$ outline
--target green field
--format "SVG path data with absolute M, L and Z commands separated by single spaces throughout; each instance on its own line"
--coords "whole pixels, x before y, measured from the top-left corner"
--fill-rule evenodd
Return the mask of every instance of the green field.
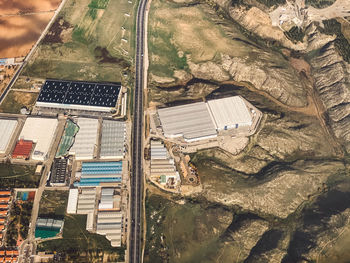
M 61 139 L 61 140 L 56 156 L 57 157 L 65 156 L 66 155 L 73 144 L 74 142 L 74 138 L 77 133 L 79 130 L 79 126 L 69 119 L 68 118 L 65 129 L 64 134 Z
M 110 242 L 103 236 L 96 234 L 89 233 L 86 229 L 86 215 L 66 215 L 64 220 L 63 237 L 62 239 L 57 239 L 49 241 L 45 241 L 38 244 L 38 251 L 53 252 L 64 252 L 68 254 L 65 262 L 100 262 L 101 258 L 105 257 L 109 258 L 108 262 L 114 262 L 123 261 L 124 259 L 125 248 L 115 248 L 111 247 Z
M 35 166 L 26 165 L 22 165 L 8 164 L 0 163 L 0 172 L 1 188 L 34 188 L 38 187 L 40 181 L 41 175 L 35 175 Z
M 45 190 L 42 195 L 42 197 L 40 201 L 39 212 L 39 217 L 46 217 L 59 219 L 63 219 L 65 214 L 68 198 L 68 190 L 53 190 L 55 191 L 49 190 Z
M 223 247 L 221 237 L 232 220 L 232 213 L 219 207 L 212 207 L 195 203 L 188 202 L 182 205 L 176 203 L 168 200 L 158 195 L 147 195 L 146 204 L 147 234 L 145 257 L 144 262 L 174 262 L 178 263 L 187 262 L 215 262 L 215 259 L 222 253 L 221 262 L 227 262 L 230 255 L 229 251 Z
M 128 70 L 131 66 L 133 55 L 132 39 L 134 27 L 133 15 L 136 2 L 104 0 L 68 0 L 58 17 L 57 21 L 53 25 L 50 32 L 31 59 L 23 72 L 23 76 L 43 78 L 51 78 L 75 80 L 96 81 L 122 81 L 122 72 Z M 129 17 L 124 14 L 129 14 Z

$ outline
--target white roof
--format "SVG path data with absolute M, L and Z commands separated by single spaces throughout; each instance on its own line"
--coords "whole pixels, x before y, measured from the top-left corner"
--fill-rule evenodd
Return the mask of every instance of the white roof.
M 240 96 L 232 96 L 234 97 L 221 98 L 223 99 L 209 100 L 207 103 L 214 119 L 217 129 L 224 129 L 226 125 L 228 127 L 236 125 L 236 124 L 241 125 L 251 125 L 252 121 L 252 118 L 246 105 L 243 100 Z
M 3 153 L 6 151 L 8 144 L 12 136 L 17 125 L 17 120 L 1 119 L 0 120 L 0 152 Z
M 78 189 L 70 189 L 69 192 L 68 202 L 67 209 L 67 213 L 71 213 L 75 214 L 76 212 L 78 196 Z
M 183 136 L 185 140 L 190 141 L 199 139 L 203 138 L 207 138 L 217 136 L 216 131 L 206 104 L 203 102 L 195 103 L 172 107 L 160 109 L 158 109 L 158 113 L 163 130 L 166 137 L 178 137 Z
M 104 120 L 102 124 L 101 150 L 100 153 L 102 159 L 115 158 L 123 158 L 124 154 L 124 148 L 126 129 L 125 123 L 123 122 L 108 120 Z
M 94 219 L 93 212 L 89 212 L 87 215 L 86 228 L 87 230 L 91 230 L 93 229 L 93 225 Z
M 70 150 L 70 153 L 74 153 L 77 160 L 78 159 L 93 159 L 94 150 L 97 143 L 97 139 L 98 121 L 97 119 L 81 118 L 79 118 L 77 122 L 78 127 L 79 125 L 79 130 L 75 138 L 74 144 Z
M 34 151 L 31 157 L 35 160 L 45 160 L 47 154 L 49 150 L 58 123 L 57 119 L 47 118 L 28 117 L 25 123 L 19 138 L 26 140 L 30 140 L 36 143 Z

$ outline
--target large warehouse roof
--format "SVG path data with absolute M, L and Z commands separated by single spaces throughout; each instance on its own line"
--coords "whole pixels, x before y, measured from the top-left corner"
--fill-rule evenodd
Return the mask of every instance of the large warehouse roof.
M 110 109 L 116 106 L 116 105 L 121 88 L 121 83 L 111 84 L 95 83 L 87 82 L 52 80 L 46 80 L 39 95 L 36 105 L 38 106 L 45 107 L 69 109 L 76 109 L 98 111 L 110 111 Z
M 219 99 L 213 100 L 209 100 L 207 103 L 214 119 L 215 124 L 217 129 L 220 130 L 232 128 L 240 126 L 247 126 L 252 124 L 252 118 L 246 105 L 242 98 L 238 96 L 230 97 Z
M 94 150 L 97 143 L 97 139 L 98 121 L 97 119 L 81 118 L 79 118 L 77 122 L 78 126 L 79 126 L 79 130 L 75 138 L 74 144 L 70 150 L 70 154 L 75 154 L 76 159 L 93 159 L 94 154 Z
M 21 139 L 33 141 L 35 143 L 36 143 L 32 157 L 35 160 L 44 160 L 48 152 L 55 133 L 56 128 L 58 123 L 57 119 L 45 118 L 37 118 L 29 117 L 26 121 L 19 137 Z
M 101 150 L 100 153 L 101 159 L 118 158 L 123 158 L 124 154 L 124 146 L 125 136 L 126 130 L 124 122 L 113 121 L 109 120 L 104 120 L 102 126 Z
M 159 108 L 158 112 L 165 136 L 173 138 L 183 136 L 186 141 L 193 141 L 201 139 L 215 137 L 217 134 L 209 112 L 207 106 L 203 101 L 196 103 L 172 107 L 160 109 Z
M 12 137 L 12 136 L 17 125 L 17 120 L 4 119 L 0 119 L 0 153 L 4 153 L 6 150 L 9 142 Z

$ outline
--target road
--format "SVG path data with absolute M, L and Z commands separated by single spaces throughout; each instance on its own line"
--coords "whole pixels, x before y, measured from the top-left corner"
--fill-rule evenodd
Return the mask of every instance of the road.
M 143 108 L 144 71 L 144 57 L 145 25 L 147 0 L 140 0 L 137 12 L 136 23 L 136 43 L 135 66 L 136 71 L 134 97 L 134 113 L 132 133 L 132 170 L 131 179 L 130 202 L 130 230 L 128 255 L 130 263 L 138 263 L 142 262 L 142 251 L 141 238 L 142 232 L 141 232 L 143 192 L 143 141 L 144 137 L 143 128 L 144 113 Z

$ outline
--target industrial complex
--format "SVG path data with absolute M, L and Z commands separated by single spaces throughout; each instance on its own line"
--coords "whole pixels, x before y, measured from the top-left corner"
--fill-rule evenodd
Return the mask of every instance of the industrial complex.
M 186 142 L 193 142 L 201 140 L 215 138 L 219 132 L 232 129 L 241 130 L 242 126 L 246 128 L 250 131 L 254 130 L 253 124 L 258 124 L 257 118 L 261 118 L 258 110 L 248 102 L 239 96 L 234 96 L 230 97 L 183 105 L 158 109 L 156 118 L 158 118 L 158 128 L 162 130 L 162 135 L 168 139 L 178 138 L 182 139 Z

